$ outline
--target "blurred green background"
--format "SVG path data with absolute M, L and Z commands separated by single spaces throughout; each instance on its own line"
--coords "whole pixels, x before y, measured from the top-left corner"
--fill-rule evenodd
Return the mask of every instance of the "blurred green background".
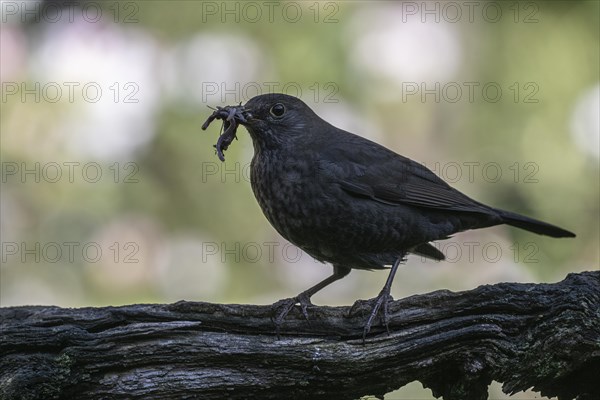
M 249 136 L 241 127 L 222 164 L 214 153 L 219 123 L 200 131 L 213 106 L 245 102 L 254 95 L 274 91 L 301 96 L 319 115 L 337 126 L 369 138 L 430 167 L 449 183 L 480 201 L 551 222 L 576 232 L 577 239 L 555 240 L 504 226 L 463 233 L 439 244 L 449 261 L 436 264 L 413 256 L 398 273 L 392 293 L 396 298 L 443 288 L 462 290 L 500 281 L 547 282 L 562 280 L 567 273 L 599 268 L 599 174 L 599 1 L 505 2 L 228 2 L 170 1 L 76 2 L 6 2 L 2 2 L 1 47 L 1 149 L 2 167 L 1 214 L 2 253 L 0 305 L 45 304 L 74 307 L 185 300 L 267 304 L 295 295 L 332 272 L 279 237 L 263 216 L 250 189 L 248 169 L 253 150 Z M 356 271 L 314 297 L 316 304 L 340 305 L 377 295 L 388 274 Z M 429 398 L 427 392 L 411 386 L 393 398 Z

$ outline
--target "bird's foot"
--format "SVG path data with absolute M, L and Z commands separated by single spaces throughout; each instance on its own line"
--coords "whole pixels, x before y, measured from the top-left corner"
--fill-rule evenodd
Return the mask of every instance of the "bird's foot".
M 361 309 L 366 305 L 370 307 L 371 311 L 363 330 L 363 343 L 365 342 L 367 334 L 369 333 L 375 319 L 379 314 L 383 323 L 389 335 L 389 323 L 390 317 L 388 309 L 388 305 L 390 301 L 393 301 L 393 297 L 390 295 L 389 290 L 383 289 L 378 296 L 372 299 L 366 300 L 359 300 L 355 302 L 350 311 L 350 315 L 355 314 L 360 309 Z
M 274 313 L 273 323 L 275 324 L 278 340 L 280 337 L 280 329 L 281 325 L 289 313 L 296 304 L 300 304 L 302 313 L 308 322 L 309 321 L 307 309 L 308 307 L 313 305 L 311 301 L 309 296 L 304 293 L 302 293 L 295 297 L 280 300 L 272 305 L 272 309 Z

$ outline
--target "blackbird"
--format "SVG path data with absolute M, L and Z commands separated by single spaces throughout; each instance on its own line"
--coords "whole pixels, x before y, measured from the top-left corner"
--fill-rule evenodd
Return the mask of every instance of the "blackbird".
M 386 283 L 377 297 L 371 300 L 372 310 L 363 330 L 363 339 L 368 334 L 375 318 L 379 313 L 386 328 L 388 321 L 387 303 L 391 300 L 390 289 L 397 269 L 409 252 L 436 260 L 444 260 L 444 255 L 430 243 L 461 231 L 506 224 L 550 237 L 575 237 L 573 233 L 554 225 L 511 212 L 487 206 L 454 189 L 424 166 L 371 141 L 333 126 L 321 118 L 298 98 L 283 94 L 263 94 L 250 99 L 245 105 L 218 107 L 203 126 L 205 130 L 214 119 L 223 119 L 225 130 L 216 146 L 220 159 L 235 136 L 237 126 L 241 124 L 247 129 L 253 142 L 254 154 L 251 163 L 251 188 L 266 218 L 281 235 L 317 260 L 333 264 L 333 274 L 295 297 L 274 303 L 276 332 L 290 310 L 298 303 L 306 319 L 311 297 L 320 290 L 345 276 L 353 269 L 376 270 L 392 266 Z

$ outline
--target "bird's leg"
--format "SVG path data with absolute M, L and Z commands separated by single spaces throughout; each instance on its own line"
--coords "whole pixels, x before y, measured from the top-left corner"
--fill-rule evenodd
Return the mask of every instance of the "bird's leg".
M 388 325 L 389 321 L 388 302 L 394 299 L 390 294 L 392 283 L 398 268 L 404 257 L 398 257 L 391 268 L 390 273 L 383 288 L 379 294 L 374 300 L 374 305 L 363 331 L 363 343 L 365 342 L 366 336 L 369 332 L 375 317 L 381 312 L 382 320 L 389 334 L 389 327 Z
M 279 338 L 280 326 L 287 315 L 296 304 L 300 304 L 303 315 L 308 321 L 308 315 L 307 308 L 312 305 L 310 298 L 316 293 L 332 283 L 344 277 L 349 273 L 351 269 L 343 266 L 335 265 L 333 267 L 333 274 L 295 297 L 281 300 L 273 304 L 272 308 L 275 314 L 273 321 L 275 325 L 278 338 Z

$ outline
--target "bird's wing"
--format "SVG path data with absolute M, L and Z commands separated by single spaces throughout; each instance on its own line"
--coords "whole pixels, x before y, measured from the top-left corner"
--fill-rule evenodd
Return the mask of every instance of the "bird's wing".
M 449 211 L 490 213 L 490 208 L 472 199 L 453 188 L 424 166 L 405 157 L 399 155 L 382 146 L 358 137 L 358 143 L 347 142 L 343 146 L 329 146 L 320 153 L 319 164 L 319 171 L 332 183 L 337 183 L 343 190 L 352 195 L 360 197 L 365 197 L 383 203 L 393 205 L 403 204 L 417 207 Z

